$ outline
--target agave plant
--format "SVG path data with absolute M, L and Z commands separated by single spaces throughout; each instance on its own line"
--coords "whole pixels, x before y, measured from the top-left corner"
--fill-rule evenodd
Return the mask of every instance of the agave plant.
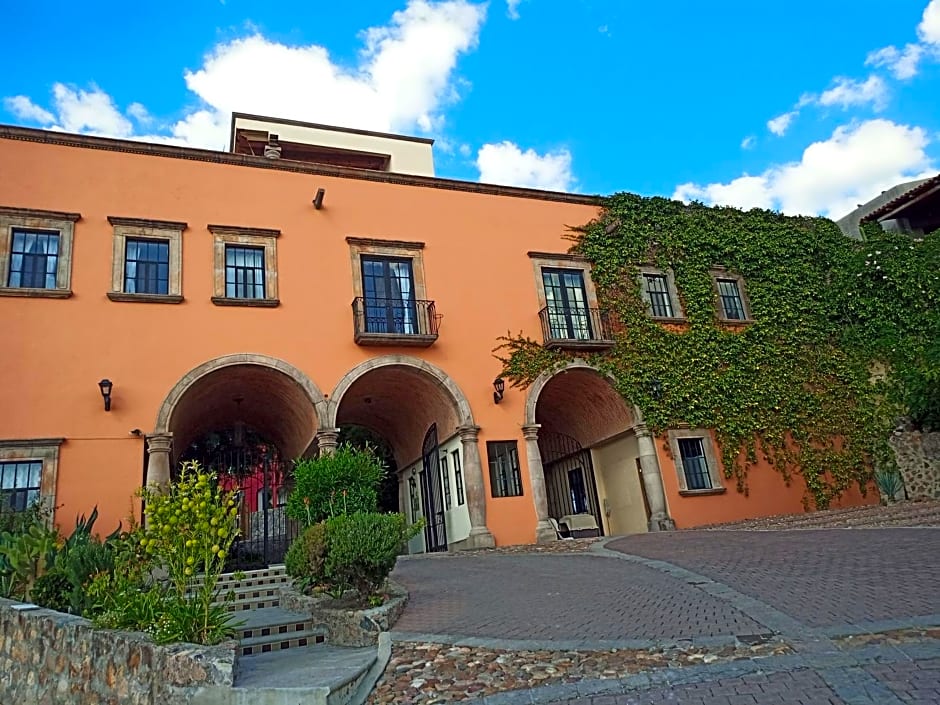
M 896 470 L 877 470 L 874 476 L 875 483 L 881 495 L 882 499 L 885 503 L 890 503 L 894 501 L 896 497 L 904 488 L 903 480 L 900 473 Z

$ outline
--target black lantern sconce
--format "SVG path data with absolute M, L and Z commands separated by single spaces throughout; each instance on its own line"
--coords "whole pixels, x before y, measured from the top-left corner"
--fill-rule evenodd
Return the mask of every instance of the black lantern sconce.
M 505 385 L 504 381 L 500 376 L 493 381 L 494 392 L 493 396 L 495 404 L 499 404 L 502 400 L 504 395 Z
M 650 380 L 649 387 L 650 394 L 652 398 L 656 401 L 661 400 L 663 395 L 663 387 L 661 382 L 658 378 L 654 378 Z
M 111 399 L 113 384 L 109 379 L 106 378 L 101 380 L 98 384 L 101 394 L 104 400 L 104 411 L 110 411 L 111 407 Z
M 316 210 L 320 210 L 322 208 L 323 202 L 325 195 L 325 189 L 319 187 L 312 202 Z

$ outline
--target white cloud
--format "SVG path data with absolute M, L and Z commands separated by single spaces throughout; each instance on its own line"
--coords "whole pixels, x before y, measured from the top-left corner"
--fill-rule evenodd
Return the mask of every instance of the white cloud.
M 940 47 L 940 0 L 932 0 L 925 9 L 920 23 L 917 28 L 917 34 L 919 38 L 923 43 L 933 45 Z
M 797 110 L 794 110 L 780 115 L 768 121 L 767 124 L 768 129 L 774 134 L 778 136 L 782 136 L 785 134 L 794 118 L 799 114 Z
M 699 184 L 685 183 L 676 188 L 673 198 L 685 201 L 698 200 L 711 204 L 777 209 L 789 214 L 819 214 L 840 217 L 884 190 L 902 181 L 933 175 L 937 169 L 925 152 L 929 140 L 925 129 L 896 124 L 884 118 L 838 127 L 828 140 L 814 143 L 805 149 L 800 161 L 770 167 L 758 176 L 745 175 L 726 183 Z
M 834 79 L 835 85 L 821 94 L 816 101 L 820 106 L 838 106 L 844 108 L 871 103 L 875 110 L 883 110 L 887 101 L 888 92 L 887 85 L 880 77 L 872 75 L 864 82 L 857 81 L 846 77 L 838 77 Z
M 480 172 L 480 182 L 558 191 L 569 191 L 572 187 L 574 180 L 571 167 L 572 159 L 570 152 L 564 149 L 540 155 L 531 148 L 523 152 L 517 145 L 508 140 L 497 144 L 485 144 L 478 152 L 476 164 Z
M 921 60 L 928 57 L 940 59 L 940 0 L 930 0 L 923 13 L 921 20 L 916 29 L 919 43 L 908 43 L 902 50 L 892 45 L 871 52 L 866 59 L 866 65 L 883 66 L 889 69 L 897 79 L 910 79 L 917 74 Z
M 753 135 L 749 135 L 743 139 L 740 145 L 742 149 L 748 150 L 753 148 L 757 138 Z
M 117 110 L 112 99 L 95 86 L 89 91 L 70 89 L 56 83 L 54 94 L 55 125 L 68 131 L 136 138 L 218 149 L 227 146 L 231 112 L 238 111 L 383 131 L 430 131 L 443 125 L 442 108 L 458 99 L 453 73 L 459 56 L 476 48 L 487 6 L 463 0 L 410 0 L 404 9 L 394 13 L 387 26 L 369 28 L 361 34 L 364 44 L 356 67 L 345 67 L 333 62 L 326 48 L 318 45 L 293 46 L 267 39 L 258 33 L 217 45 L 206 56 L 201 68 L 183 74 L 187 86 L 202 102 L 158 135 L 134 134 L 132 123 Z M 128 114 L 138 120 L 147 113 L 142 105 L 128 107 Z
M 43 125 L 49 125 L 55 122 L 55 116 L 48 111 L 32 102 L 27 96 L 21 95 L 4 98 L 4 104 L 6 109 L 20 119 L 36 122 Z
M 521 17 L 518 11 L 518 7 L 522 0 L 507 0 L 507 14 L 510 19 L 517 20 Z
M 459 152 L 461 156 L 465 157 L 469 157 L 472 153 L 472 149 L 469 144 L 464 143 L 459 146 Z
M 128 115 L 135 119 L 140 125 L 150 125 L 154 120 L 147 110 L 145 106 L 138 102 L 134 102 L 129 105 L 126 111 Z
M 869 53 L 864 64 L 879 67 L 885 67 L 893 74 L 895 78 L 903 80 L 911 78 L 917 74 L 919 61 L 923 53 L 923 47 L 918 44 L 907 44 L 901 51 L 892 45 Z

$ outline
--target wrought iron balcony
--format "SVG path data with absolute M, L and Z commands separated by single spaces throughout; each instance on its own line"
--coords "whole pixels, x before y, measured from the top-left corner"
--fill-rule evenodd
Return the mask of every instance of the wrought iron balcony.
M 600 308 L 547 306 L 539 312 L 545 345 L 549 348 L 557 348 L 587 350 L 603 350 L 611 348 L 614 344 L 608 311 Z
M 437 340 L 440 317 L 436 312 L 435 302 L 422 300 L 403 301 L 402 299 L 389 299 L 366 297 L 356 297 L 352 304 L 354 320 L 354 339 L 358 345 L 382 345 L 428 347 Z

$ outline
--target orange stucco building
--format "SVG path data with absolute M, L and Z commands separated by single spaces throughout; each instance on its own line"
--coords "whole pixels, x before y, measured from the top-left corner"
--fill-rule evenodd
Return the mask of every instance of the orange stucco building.
M 588 262 L 567 254 L 566 227 L 586 222 L 598 212 L 595 198 L 434 178 L 429 141 L 236 115 L 230 152 L 217 152 L 0 126 L 0 468 L 4 501 L 22 504 L 39 496 L 55 507 L 62 528 L 97 504 L 106 532 L 132 511 L 132 495 L 146 481 L 163 481 L 191 445 L 209 432 L 245 427 L 271 442 L 284 460 L 331 449 L 345 424 L 365 425 L 390 443 L 399 470 L 401 510 L 410 517 L 429 516 L 428 529 L 412 543 L 415 551 L 530 542 L 555 538 L 550 519 L 618 534 L 802 510 L 803 486 L 786 487 L 775 471 L 752 470 L 747 498 L 725 483 L 708 430 L 683 428 L 657 439 L 645 429 L 640 412 L 617 394 L 607 379 L 582 361 L 540 379 L 527 390 L 507 388 L 496 404 L 493 383 L 501 368 L 491 351 L 508 330 L 576 351 L 601 349 L 611 344 L 605 313 L 597 305 Z M 111 380 L 110 409 L 105 411 L 99 380 Z

